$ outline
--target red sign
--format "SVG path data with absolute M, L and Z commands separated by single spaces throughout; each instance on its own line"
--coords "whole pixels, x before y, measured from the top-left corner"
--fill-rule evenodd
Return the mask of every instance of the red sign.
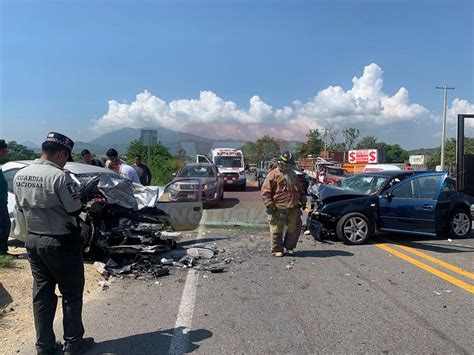
M 378 162 L 378 158 L 377 149 L 370 149 L 366 150 L 350 150 L 348 155 L 348 159 L 349 163 L 367 163 L 369 164 Z

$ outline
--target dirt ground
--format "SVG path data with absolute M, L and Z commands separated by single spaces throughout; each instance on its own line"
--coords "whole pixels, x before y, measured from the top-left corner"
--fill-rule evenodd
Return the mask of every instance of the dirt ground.
M 0 268 L 0 353 L 5 354 L 15 354 L 20 347 L 27 342 L 31 342 L 35 337 L 35 333 L 32 309 L 32 277 L 28 261 L 27 261 L 25 248 L 20 243 L 14 244 L 10 243 L 10 252 L 19 256 L 13 268 Z M 99 285 L 100 276 L 91 264 L 85 264 L 85 275 L 86 283 L 84 293 L 84 303 L 101 295 L 102 289 Z M 61 303 L 59 299 L 56 318 L 61 317 Z M 59 296 L 59 291 L 56 291 Z

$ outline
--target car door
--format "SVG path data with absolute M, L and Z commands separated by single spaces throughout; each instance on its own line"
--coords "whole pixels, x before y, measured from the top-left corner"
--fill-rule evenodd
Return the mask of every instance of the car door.
M 16 167 L 11 169 L 5 170 L 3 173 L 8 185 L 8 210 L 11 222 L 10 237 L 25 242 L 27 237 L 26 228 L 26 221 L 24 215 L 18 208 L 13 191 L 13 180 L 16 173 L 24 167 Z
M 440 192 L 442 182 L 444 181 L 445 173 L 430 173 L 416 176 L 401 182 L 389 189 L 379 196 L 379 224 L 381 230 L 408 232 L 426 234 L 435 234 L 435 214 L 437 199 Z
M 196 157 L 196 163 L 211 163 L 212 165 L 212 162 L 204 155 L 197 154 Z
M 198 179 L 176 179 L 165 186 L 162 192 L 158 197 L 155 206 L 167 213 L 170 217 L 173 230 L 178 231 L 187 231 L 196 229 L 199 225 L 203 214 L 202 195 L 202 188 Z

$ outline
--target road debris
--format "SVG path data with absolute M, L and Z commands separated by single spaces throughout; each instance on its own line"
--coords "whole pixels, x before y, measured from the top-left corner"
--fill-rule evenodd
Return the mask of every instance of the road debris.
M 215 253 L 213 250 L 207 248 L 199 247 L 195 247 L 187 249 L 187 254 L 190 256 L 197 258 L 201 258 L 210 259 L 213 257 L 214 257 Z

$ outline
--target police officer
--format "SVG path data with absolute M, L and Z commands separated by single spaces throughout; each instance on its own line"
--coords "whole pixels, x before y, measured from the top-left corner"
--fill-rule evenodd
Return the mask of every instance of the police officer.
M 8 203 L 8 185 L 0 166 L 0 255 L 10 255 L 8 252 L 8 240 L 10 232 L 11 225 L 10 218 L 7 205 Z M 8 146 L 3 138 L 0 142 L 0 163 L 3 163 L 3 160 L 5 160 L 8 152 Z
M 70 355 L 83 353 L 94 345 L 94 338 L 83 338 L 84 330 L 82 322 L 83 291 L 84 285 L 84 268 L 82 254 L 82 245 L 76 222 L 76 218 L 82 209 L 82 204 L 76 187 L 68 172 L 62 169 L 70 158 L 74 142 L 60 133 L 50 132 L 42 146 L 42 154 L 40 159 L 36 159 L 33 164 L 19 171 L 14 178 L 14 190 L 17 204 L 24 214 L 28 232 L 26 248 L 34 280 L 33 287 L 33 308 L 37 338 L 36 347 L 38 354 L 54 354 L 62 350 L 61 342 L 56 342 L 53 330 L 53 324 L 57 303 L 55 288 L 57 284 L 62 295 L 63 321 L 65 346 L 64 353 Z
M 302 224 L 301 219 L 301 208 L 305 206 L 306 202 L 306 196 L 302 185 L 294 171 L 294 158 L 290 152 L 285 152 L 280 157 L 278 161 L 277 167 L 269 172 L 262 186 L 261 194 L 268 216 L 271 239 L 271 251 L 273 255 L 279 257 L 283 256 L 284 249 L 285 247 L 289 255 L 293 254 L 299 239 Z M 284 236 L 285 227 L 287 227 L 286 232 Z

